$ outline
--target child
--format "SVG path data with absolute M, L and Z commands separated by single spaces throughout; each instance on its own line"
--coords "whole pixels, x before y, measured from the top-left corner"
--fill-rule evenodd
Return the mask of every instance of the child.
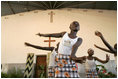
M 59 43 L 57 44 L 57 48 L 53 47 L 44 47 L 33 45 L 29 43 L 25 42 L 25 45 L 28 46 L 38 49 L 50 51 L 52 51 L 52 54 L 51 52 L 49 61 L 48 70 L 48 78 L 54 78 L 54 74 L 55 74 L 54 70 L 55 66 L 55 56 L 58 52 L 57 51 L 58 49 Z
M 98 78 L 97 71 L 96 70 L 96 66 L 95 62 L 96 60 L 102 63 L 107 63 L 109 61 L 109 57 L 106 53 L 106 60 L 102 60 L 92 55 L 94 55 L 94 50 L 90 48 L 89 50 L 88 48 L 88 56 L 79 57 L 75 58 L 72 59 L 74 60 L 78 60 L 79 59 L 80 60 L 81 59 L 85 61 L 85 65 L 86 75 L 87 78 Z

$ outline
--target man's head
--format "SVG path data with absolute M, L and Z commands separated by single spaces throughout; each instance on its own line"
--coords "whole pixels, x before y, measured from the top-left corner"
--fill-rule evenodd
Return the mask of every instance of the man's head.
M 73 21 L 70 25 L 70 29 L 71 31 L 78 32 L 80 30 L 80 26 L 78 22 L 77 21 Z
M 89 47 L 88 51 L 87 51 L 89 56 L 95 55 L 94 54 L 94 50 L 90 48 Z

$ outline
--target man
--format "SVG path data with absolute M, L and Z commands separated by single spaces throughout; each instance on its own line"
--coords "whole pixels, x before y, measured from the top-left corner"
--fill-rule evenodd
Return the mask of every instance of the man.
M 58 54 L 56 57 L 56 61 L 55 76 L 57 78 L 78 78 L 79 76 L 77 72 L 75 63 L 72 59 L 72 58 L 76 58 L 76 57 L 75 55 L 78 48 L 81 44 L 82 42 L 82 38 L 80 38 L 76 36 L 78 31 L 80 30 L 80 26 L 78 22 L 77 21 L 73 21 L 70 25 L 70 31 L 69 35 L 67 32 L 56 33 L 48 34 L 44 34 L 38 33 L 37 35 L 45 37 L 51 37 L 62 38 L 59 45 Z

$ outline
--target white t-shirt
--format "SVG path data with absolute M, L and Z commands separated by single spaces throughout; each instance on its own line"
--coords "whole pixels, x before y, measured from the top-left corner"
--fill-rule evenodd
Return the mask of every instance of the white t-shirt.
M 55 50 L 55 47 L 54 49 L 50 55 L 49 62 L 49 66 L 55 66 L 55 55 L 57 54 Z
M 85 68 L 88 69 L 96 69 L 96 66 L 94 58 L 92 60 L 88 60 L 86 57 Z
M 58 50 L 58 53 L 67 55 L 71 55 L 72 50 L 72 46 L 77 42 L 78 38 L 79 37 L 77 37 L 73 39 L 68 36 L 68 33 L 65 33 L 60 42 Z

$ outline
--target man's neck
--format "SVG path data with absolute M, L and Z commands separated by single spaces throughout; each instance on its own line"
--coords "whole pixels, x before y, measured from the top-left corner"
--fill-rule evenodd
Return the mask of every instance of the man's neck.
M 88 55 L 88 57 L 94 57 L 92 55 Z
M 76 37 L 77 32 L 71 31 L 69 35 L 70 35 L 74 37 Z

